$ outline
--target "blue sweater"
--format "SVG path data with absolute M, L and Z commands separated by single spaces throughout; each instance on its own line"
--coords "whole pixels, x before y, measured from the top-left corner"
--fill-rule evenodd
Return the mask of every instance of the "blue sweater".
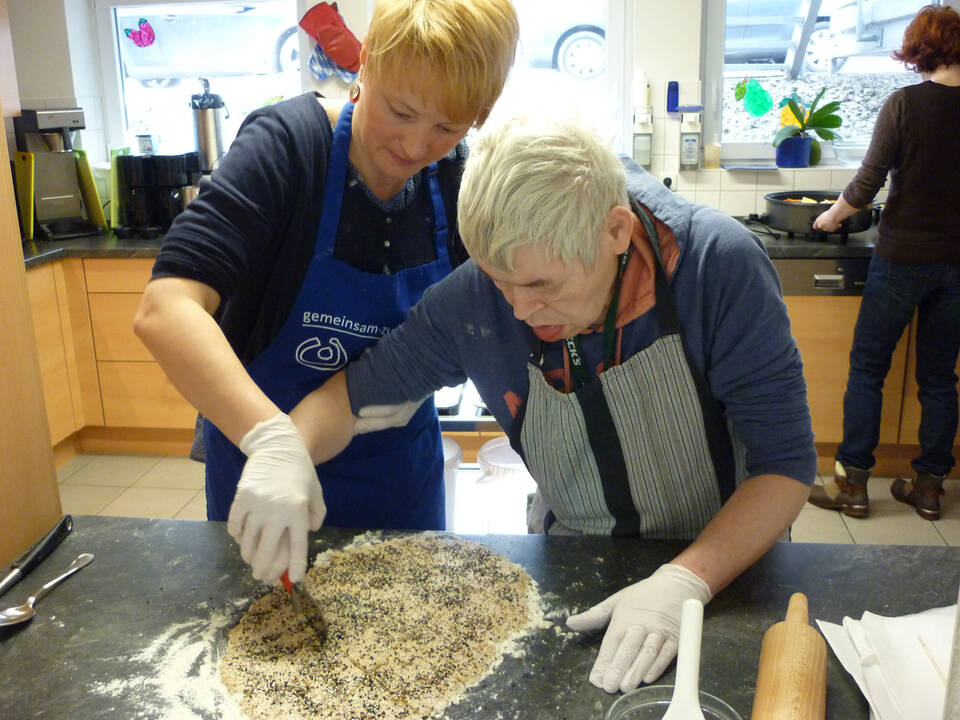
M 680 253 L 670 279 L 686 346 L 746 448 L 747 476 L 775 473 L 812 485 L 816 471 L 816 456 L 800 355 L 792 336 L 777 274 L 758 241 L 736 221 L 712 208 L 694 204 L 670 192 L 633 162 L 626 159 L 629 193 L 673 231 Z M 501 428 L 508 429 L 513 420 L 511 399 L 526 398 L 528 391 L 527 363 L 532 353 L 540 354 L 540 343 L 528 326 L 514 317 L 512 309 L 492 282 L 470 260 L 429 290 L 405 321 L 347 368 L 348 393 L 354 414 L 364 406 L 422 399 L 443 386 L 455 386 L 470 378 Z M 657 312 L 652 308 L 623 327 L 621 350 L 623 361 L 650 345 L 658 336 Z M 580 336 L 587 367 L 595 367 L 603 360 L 602 333 Z M 563 367 L 562 341 L 544 344 L 544 373 Z

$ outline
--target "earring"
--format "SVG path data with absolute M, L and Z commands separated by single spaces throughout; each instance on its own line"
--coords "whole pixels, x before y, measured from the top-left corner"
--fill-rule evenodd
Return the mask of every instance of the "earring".
M 356 103 L 361 93 L 361 85 L 359 81 L 357 81 L 350 85 L 349 92 L 349 101 L 355 103 Z

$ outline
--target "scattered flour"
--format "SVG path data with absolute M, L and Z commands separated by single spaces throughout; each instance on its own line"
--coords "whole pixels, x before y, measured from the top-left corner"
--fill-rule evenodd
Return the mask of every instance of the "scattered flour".
M 130 658 L 130 673 L 126 679 L 94 684 L 90 691 L 108 697 L 136 697 L 140 708 L 132 719 L 194 720 L 201 718 L 228 720 L 242 720 L 246 717 L 221 683 L 218 673 L 219 652 L 223 636 L 237 614 L 228 611 L 217 611 L 210 615 L 170 626 L 139 653 Z M 246 604 L 247 600 L 236 600 L 233 604 L 238 607 Z

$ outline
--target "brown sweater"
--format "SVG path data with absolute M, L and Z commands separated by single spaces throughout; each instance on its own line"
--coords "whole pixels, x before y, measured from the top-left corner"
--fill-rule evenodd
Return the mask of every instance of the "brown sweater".
M 940 262 L 960 263 L 960 88 L 927 81 L 906 87 L 893 92 L 878 115 L 870 146 L 859 170 L 843 192 L 844 199 L 853 207 L 862 207 L 870 202 L 883 185 L 889 171 L 891 181 L 888 196 L 881 216 L 875 253 L 891 261 L 908 264 Z

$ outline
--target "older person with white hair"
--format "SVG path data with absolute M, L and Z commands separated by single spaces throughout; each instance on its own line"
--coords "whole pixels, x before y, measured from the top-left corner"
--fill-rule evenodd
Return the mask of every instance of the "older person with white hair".
M 776 274 L 757 239 L 731 218 L 673 194 L 630 160 L 619 159 L 594 133 L 575 123 L 515 119 L 479 137 L 471 150 L 459 194 L 459 227 L 472 259 L 427 292 L 405 322 L 294 409 L 292 416 L 317 462 L 332 456 L 388 406 L 418 402 L 440 388 L 471 379 L 539 485 L 529 519 L 533 530 L 553 534 L 603 534 L 692 541 L 673 561 L 566 622 L 577 631 L 607 628 L 589 680 L 611 693 L 656 680 L 676 655 L 681 605 L 690 597 L 706 603 L 784 535 L 806 500 L 815 475 L 816 459 L 800 356 L 791 333 Z

